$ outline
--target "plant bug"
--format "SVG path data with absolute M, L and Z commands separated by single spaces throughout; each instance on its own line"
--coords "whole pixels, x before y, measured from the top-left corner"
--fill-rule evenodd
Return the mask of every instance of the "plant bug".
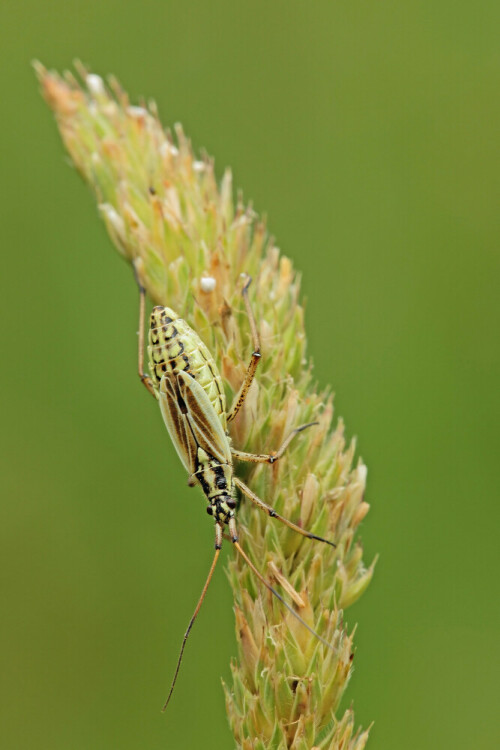
M 334 543 L 305 530 L 280 515 L 262 500 L 234 474 L 233 460 L 272 464 L 281 458 L 295 435 L 316 423 L 308 423 L 294 429 L 274 454 L 252 454 L 233 449 L 226 427 L 235 417 L 241 408 L 254 378 L 261 355 L 259 335 L 248 297 L 251 278 L 247 276 L 242 290 L 242 294 L 251 330 L 253 350 L 243 383 L 231 410 L 227 414 L 224 390 L 217 366 L 207 347 L 193 329 L 169 307 L 155 306 L 151 313 L 148 340 L 149 367 L 150 375 L 144 373 L 145 290 L 138 280 L 140 292 L 138 370 L 140 379 L 150 393 L 158 400 L 161 412 L 172 442 L 189 476 L 189 485 L 199 484 L 208 502 L 206 510 L 215 521 L 215 554 L 202 592 L 184 636 L 173 679 L 163 710 L 167 707 L 174 689 L 188 636 L 203 602 L 221 550 L 224 528 L 228 527 L 231 542 L 259 580 L 311 633 L 331 649 L 330 644 L 310 627 L 272 586 L 266 580 L 239 544 L 235 515 L 235 487 L 259 508 L 305 537 L 336 546 Z

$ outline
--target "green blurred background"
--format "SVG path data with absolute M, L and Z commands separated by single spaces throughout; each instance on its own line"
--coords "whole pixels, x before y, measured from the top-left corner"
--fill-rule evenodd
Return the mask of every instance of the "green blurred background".
M 211 559 L 212 527 L 191 495 L 156 408 L 138 384 L 135 369 L 137 294 L 129 268 L 120 260 L 106 236 L 89 192 L 66 163 L 53 120 L 38 94 L 30 59 L 61 69 L 78 56 L 98 73 L 114 72 L 133 96 L 155 97 L 165 123 L 181 121 L 196 145 L 215 155 L 219 173 L 231 164 L 237 185 L 265 213 L 281 247 L 303 272 L 310 346 L 318 380 L 335 385 L 337 407 L 369 468 L 368 500 L 373 507 L 361 529 L 367 561 L 381 553 L 373 585 L 347 616 L 350 627 L 358 622 L 356 670 L 343 705 L 353 703 L 358 724 L 375 721 L 370 749 L 499 748 L 497 694 L 499 664 L 498 551 L 498 341 L 500 65 L 499 3 L 422 0 L 341 2 L 159 2 L 3 0 L 0 6 L 2 225 L 2 485 L 1 747 L 44 750 L 232 749 L 220 682 L 235 651 L 231 594 L 220 569 L 192 637 L 170 714 L 160 714 L 181 638 Z

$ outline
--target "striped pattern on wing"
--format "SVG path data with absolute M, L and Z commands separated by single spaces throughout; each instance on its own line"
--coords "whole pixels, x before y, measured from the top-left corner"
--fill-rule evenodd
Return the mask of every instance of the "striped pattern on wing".
M 192 474 L 196 469 L 196 458 L 198 446 L 222 463 L 231 463 L 231 452 L 228 438 L 224 432 L 220 420 L 211 403 L 205 390 L 192 376 L 182 370 L 174 374 L 165 373 L 161 379 L 159 399 L 161 411 L 170 436 L 187 471 Z
M 176 375 L 165 374 L 160 381 L 159 400 L 160 409 L 166 426 L 177 453 L 188 473 L 193 474 L 196 470 L 196 458 L 198 446 L 194 438 L 185 413 L 185 407 L 181 406 Z

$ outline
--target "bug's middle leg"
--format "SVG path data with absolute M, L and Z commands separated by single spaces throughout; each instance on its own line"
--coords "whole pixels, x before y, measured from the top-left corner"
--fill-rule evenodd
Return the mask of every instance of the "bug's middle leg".
M 257 463 L 268 463 L 272 464 L 282 457 L 291 442 L 296 435 L 307 428 L 318 424 L 318 422 L 312 422 L 300 426 L 296 428 L 290 433 L 277 451 L 270 454 L 253 454 L 231 449 L 232 456 L 238 460 Z
M 228 423 L 233 420 L 241 408 L 244 402 L 255 375 L 256 370 L 261 357 L 259 336 L 255 320 L 249 300 L 248 295 L 248 289 L 252 281 L 252 277 L 248 277 L 242 291 L 243 298 L 250 326 L 253 346 L 253 350 L 244 381 L 241 387 L 237 398 L 227 418 Z

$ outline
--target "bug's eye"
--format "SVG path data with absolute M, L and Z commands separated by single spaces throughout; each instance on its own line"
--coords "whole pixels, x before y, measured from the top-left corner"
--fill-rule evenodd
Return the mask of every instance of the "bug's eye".
M 236 502 L 235 500 L 231 498 L 232 499 L 227 500 L 227 506 L 231 509 L 235 509 L 236 507 Z
M 206 509 L 207 514 L 211 516 L 213 515 L 213 508 L 210 504 Z

